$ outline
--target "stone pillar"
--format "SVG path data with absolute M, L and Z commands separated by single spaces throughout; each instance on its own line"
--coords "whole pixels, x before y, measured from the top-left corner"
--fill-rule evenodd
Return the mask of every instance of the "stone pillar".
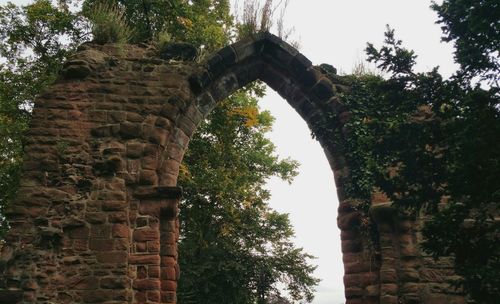
M 398 300 L 398 284 L 399 280 L 397 270 L 399 261 L 399 257 L 394 226 L 396 221 L 394 221 L 396 212 L 391 203 L 379 203 L 371 206 L 369 214 L 376 224 L 378 232 L 380 253 L 381 257 L 380 274 L 380 303 L 395 304 L 401 303 Z
M 133 277 L 132 286 L 134 293 L 134 303 L 153 303 L 176 304 L 176 291 L 179 274 L 177 247 L 177 243 L 179 236 L 178 205 L 183 191 L 177 187 L 144 187 L 139 189 L 134 193 L 134 197 L 138 199 L 138 212 L 133 225 L 132 251 L 129 260 L 129 267 Z
M 344 280 L 346 304 L 374 304 L 379 303 L 378 299 L 379 295 L 379 272 L 380 268 L 379 257 L 374 244 L 370 243 L 369 236 L 366 235 L 360 226 L 366 224 L 366 220 L 358 208 L 358 202 L 347 199 L 340 203 L 338 211 L 338 225 L 341 230 L 341 235 L 344 271 Z

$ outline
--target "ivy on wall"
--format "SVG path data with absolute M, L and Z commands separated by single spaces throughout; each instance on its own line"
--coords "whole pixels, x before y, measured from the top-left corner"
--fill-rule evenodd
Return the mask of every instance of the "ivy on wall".
M 414 73 L 416 55 L 402 46 L 402 42 L 396 39 L 393 30 L 388 29 L 384 45 L 379 50 L 369 43 L 367 50 L 369 61 L 375 62 L 381 70 L 388 74 L 387 78 L 371 73 L 361 73 L 343 77 L 352 89 L 339 95 L 349 111 L 349 118 L 342 130 L 337 126 L 339 118 L 331 114 L 332 120 L 317 123 L 314 134 L 329 145 L 342 150 L 349 167 L 349 178 L 341 181 L 348 197 L 361 200 L 360 210 L 368 210 L 373 190 L 380 190 L 386 194 L 396 207 L 412 213 L 423 210 L 432 217 L 423 230 L 425 240 L 424 249 L 436 257 L 455 256 L 455 271 L 465 279 L 457 282 L 457 287 L 462 287 L 481 303 L 494 303 L 500 296 L 498 269 L 500 269 L 500 222 L 494 219 L 494 214 L 498 214 L 500 163 L 500 112 L 498 87 L 483 88 L 473 84 L 459 71 L 452 79 L 444 80 L 437 68 L 425 73 Z

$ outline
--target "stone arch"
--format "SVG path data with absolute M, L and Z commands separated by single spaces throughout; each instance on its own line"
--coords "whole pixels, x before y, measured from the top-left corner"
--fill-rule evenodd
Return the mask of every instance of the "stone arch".
M 341 101 L 338 94 L 349 90 L 342 78 L 318 66 L 314 66 L 310 60 L 291 45 L 272 34 L 264 32 L 252 36 L 225 47 L 208 58 L 204 66 L 189 78 L 194 96 L 195 104 L 202 117 L 206 116 L 217 103 L 223 100 L 239 89 L 256 80 L 261 80 L 274 90 L 292 106 L 307 124 L 312 132 L 318 131 L 321 123 L 328 122 L 329 126 L 338 129 L 339 140 L 333 141 L 317 136 L 329 162 L 336 183 L 337 195 L 340 201 L 338 220 L 338 224 L 342 231 L 342 249 L 344 257 L 345 274 L 344 279 L 347 303 L 379 303 L 380 296 L 379 273 L 382 266 L 378 257 L 363 257 L 370 249 L 361 244 L 359 232 L 355 228 L 360 220 L 360 215 L 356 209 L 356 199 L 345 195 L 344 183 L 349 177 L 349 170 L 344 153 L 343 127 L 349 118 L 349 110 Z M 393 256 L 392 243 L 387 247 Z
M 195 103 L 202 116 L 206 116 L 216 103 L 224 99 L 237 90 L 256 80 L 260 80 L 264 82 L 277 92 L 295 109 L 313 132 L 317 128 L 317 123 L 321 121 L 332 121 L 331 113 L 340 119 L 331 123 L 341 130 L 343 125 L 349 114 L 348 110 L 336 95 L 349 89 L 339 77 L 326 71 L 325 69 L 312 65 L 312 62 L 291 45 L 272 34 L 264 32 L 252 36 L 225 47 L 206 60 L 206 64 L 196 73 L 190 77 L 190 84 L 195 97 Z M 332 168 L 338 172 L 335 174 L 336 180 L 345 177 L 345 158 L 338 152 L 342 149 L 332 149 L 322 143 L 324 149 Z M 343 198 L 343 191 L 340 186 L 337 193 Z
M 315 132 L 319 121 L 326 122 L 340 133 L 340 143 L 319 137 L 335 176 L 340 204 L 338 222 L 341 232 L 346 303 L 435 303 L 446 301 L 461 303 L 462 297 L 436 287 L 445 277 L 453 275 L 450 264 L 432 264 L 418 249 L 418 220 L 402 218 L 395 213 L 383 196 L 374 196 L 371 214 L 377 225 L 379 254 L 371 255 L 362 241 L 357 227 L 361 219 L 354 198 L 346 196 L 343 186 L 350 171 L 343 155 L 342 136 L 343 127 L 350 113 L 335 94 L 349 89 L 339 78 L 314 65 L 304 56 L 281 39 L 268 33 L 260 33 L 221 49 L 202 64 L 159 59 L 153 50 L 143 46 L 82 45 L 76 55 L 67 62 L 60 79 L 36 100 L 29 133 L 18 199 L 4 212 L 11 225 L 0 259 L 0 303 L 176 303 L 176 291 L 179 274 L 176 243 L 179 235 L 178 203 L 183 191 L 176 186 L 179 167 L 190 140 L 198 125 L 216 104 L 236 90 L 257 79 L 264 81 L 291 104 Z

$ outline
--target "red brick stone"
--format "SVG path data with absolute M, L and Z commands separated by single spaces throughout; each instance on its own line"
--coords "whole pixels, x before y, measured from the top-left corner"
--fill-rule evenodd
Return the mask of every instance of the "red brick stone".
M 114 241 L 115 245 L 114 249 L 118 251 L 127 251 L 130 247 L 130 241 L 131 240 L 122 238 L 123 239 L 115 239 Z
M 89 248 L 90 250 L 99 251 L 112 251 L 114 248 L 114 243 L 113 239 L 91 239 L 89 243 Z
M 107 252 L 97 253 L 97 261 L 100 263 L 125 263 L 127 260 L 127 252 L 121 251 L 113 251 L 111 252 Z
M 147 297 L 148 301 L 155 303 L 160 303 L 160 292 L 158 291 L 148 291 L 147 293 Z
M 144 200 L 139 203 L 139 213 L 142 215 L 147 215 L 154 216 L 158 217 L 160 214 L 161 206 L 160 202 L 159 202 L 155 200 Z
M 84 303 L 103 303 L 107 301 L 109 301 L 113 299 L 113 291 L 111 290 L 95 290 L 89 291 L 91 290 L 87 291 L 82 292 L 82 298 Z
M 160 258 L 158 255 L 150 254 L 138 254 L 136 255 L 130 255 L 128 260 L 130 264 L 149 265 L 160 265 Z
M 163 243 L 172 244 L 176 243 L 177 239 L 177 234 L 173 232 L 162 232 L 161 238 L 161 242 Z
M 84 251 L 88 250 L 89 242 L 87 239 L 77 239 L 73 240 L 73 249 L 76 251 Z
M 155 170 L 141 170 L 139 176 L 139 183 L 143 185 L 157 185 L 158 183 L 158 176 Z M 156 167 L 156 163 L 155 163 L 150 166 L 154 168 Z
M 164 266 L 174 266 L 176 264 L 176 260 L 171 256 L 162 256 L 161 259 L 161 265 Z
M 147 244 L 147 251 L 151 253 L 156 253 L 160 252 L 160 242 L 158 241 L 148 241 Z
M 397 274 L 395 269 L 387 269 L 389 270 L 384 270 L 380 271 L 380 282 L 383 283 L 394 283 L 398 281 Z
M 138 291 L 140 292 L 136 292 L 135 295 L 134 299 L 136 303 L 146 303 L 147 301 L 147 292 L 143 291 Z
M 130 230 L 128 226 L 121 224 L 114 224 L 112 228 L 112 237 L 117 238 L 129 238 L 130 232 Z
M 145 242 L 137 242 L 135 243 L 136 251 L 139 252 L 147 252 L 147 243 Z
M 90 223 L 93 224 L 101 224 L 105 223 L 106 219 L 106 215 L 104 213 L 98 212 L 87 212 L 85 215 L 85 220 Z
M 133 281 L 133 288 L 136 290 L 160 290 L 160 281 L 156 279 L 137 279 Z
M 90 229 L 87 227 L 77 227 L 73 228 L 69 228 L 68 231 L 69 237 L 73 239 L 84 239 L 88 238 L 90 233 Z
M 126 212 L 122 211 L 118 212 L 112 212 L 108 213 L 108 221 L 111 223 L 123 223 L 127 222 L 128 217 Z
M 130 280 L 126 278 L 122 277 L 108 277 L 106 278 L 101 278 L 100 281 L 100 287 L 104 289 L 122 289 L 129 288 L 130 284 Z
M 341 242 L 342 253 L 354 253 L 362 251 L 363 249 L 362 245 L 361 240 L 345 240 Z
M 177 289 L 177 282 L 172 280 L 162 280 L 161 282 L 162 290 L 165 291 L 170 291 L 175 292 Z
M 174 303 L 175 303 L 176 299 L 176 295 L 175 292 L 166 291 L 162 291 L 161 294 L 161 303 L 169 304 Z
M 163 256 L 167 256 L 176 257 L 177 255 L 177 246 L 176 244 L 168 245 L 170 244 L 165 244 L 161 246 L 160 250 L 160 254 Z
M 151 278 L 160 278 L 160 268 L 159 264 L 158 266 L 154 265 L 156 266 L 148 266 L 148 276 Z
M 126 210 L 127 206 L 128 205 L 126 201 L 122 200 L 124 201 L 103 201 L 101 205 L 102 205 L 102 210 L 107 211 L 119 211 Z
M 133 235 L 133 239 L 136 241 L 142 242 L 146 241 L 159 240 L 159 231 L 155 229 L 145 228 L 141 228 L 143 229 L 138 229 L 134 230 Z
M 98 288 L 99 282 L 98 278 L 94 277 L 84 277 L 76 276 L 68 279 L 66 284 L 68 288 L 76 290 L 93 290 Z
M 175 268 L 173 267 L 161 267 L 161 279 L 164 280 L 176 280 L 176 275 Z
M 124 192 L 119 190 L 114 190 L 116 191 L 110 190 L 101 190 L 99 191 L 95 191 L 91 194 L 91 198 L 94 199 L 104 201 L 125 201 L 126 197 Z M 106 210 L 109 211 L 115 211 L 113 210 Z
M 109 225 L 103 224 L 105 225 L 95 225 L 91 226 L 90 232 L 90 236 L 93 238 L 105 238 L 107 239 L 111 237 L 111 226 Z

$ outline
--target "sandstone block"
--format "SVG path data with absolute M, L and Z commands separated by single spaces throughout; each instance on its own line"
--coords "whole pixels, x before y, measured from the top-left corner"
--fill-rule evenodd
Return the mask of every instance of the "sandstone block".
M 151 278 L 160 278 L 160 266 L 158 265 L 150 265 L 152 266 L 148 266 L 148 277 Z
M 101 278 L 100 281 L 100 287 L 104 289 L 122 289 L 129 288 L 130 284 L 130 280 L 126 278 L 118 277 L 107 277 L 105 278 Z
M 161 267 L 161 280 L 171 280 L 175 281 L 176 279 L 176 275 L 175 268 L 173 267 Z
M 102 210 L 107 211 L 121 211 L 126 209 L 128 205 L 126 201 L 124 200 L 118 201 L 114 201 L 110 200 L 112 201 L 104 201 L 101 203 L 102 207 Z
M 68 233 L 69 237 L 73 239 L 85 239 L 89 237 L 90 233 L 90 228 L 86 227 L 77 227 L 73 228 L 69 228 L 64 230 L 65 233 Z
M 105 303 L 103 302 L 109 301 L 113 299 L 113 290 L 87 290 L 89 291 L 84 291 L 82 294 L 82 299 L 84 303 Z M 95 281 L 98 282 L 98 280 Z
M 160 258 L 158 255 L 152 254 L 138 254 L 134 255 L 130 255 L 128 260 L 130 264 L 141 265 L 159 265 L 160 263 Z
M 148 291 L 147 293 L 147 297 L 148 301 L 152 302 L 153 303 L 160 303 L 160 297 L 161 299 L 160 292 L 161 291 Z
M 147 251 L 151 253 L 156 253 L 160 252 L 160 242 L 158 241 L 148 241 L 147 244 Z
M 101 225 L 95 225 L 91 226 L 90 233 L 90 237 L 93 238 L 100 238 L 109 239 L 111 236 L 111 226 L 108 224 L 103 224 Z
M 125 263 L 127 260 L 127 252 L 121 251 L 109 251 L 111 252 L 107 252 L 97 253 L 96 258 L 97 256 L 97 261 L 100 263 Z
M 129 138 L 131 139 L 136 138 L 140 138 L 142 133 L 142 124 L 140 123 L 124 122 L 120 124 L 120 135 L 124 138 L 128 139 Z
M 107 252 L 110 251 L 112 251 L 114 248 L 114 243 L 112 239 L 91 239 L 89 242 L 89 248 L 90 250 Z
M 124 211 L 120 211 L 118 212 L 111 212 L 107 213 L 108 221 L 111 223 L 123 223 L 127 221 L 127 213 Z
M 129 238 L 130 232 L 130 230 L 128 226 L 121 224 L 114 224 L 112 228 L 112 237 L 117 238 Z
M 147 228 L 143 228 L 141 229 L 136 229 L 133 233 L 133 239 L 136 241 L 142 242 L 147 241 L 159 240 L 159 231 L 155 229 Z
M 165 291 L 170 291 L 175 292 L 177 289 L 177 283 L 176 281 L 168 280 L 162 280 L 161 283 L 161 289 Z
M 85 220 L 90 223 L 93 224 L 102 224 L 106 222 L 106 214 L 99 212 L 87 212 L 85 215 Z
M 133 281 L 133 285 L 132 285 L 135 290 L 160 290 L 160 281 L 155 279 L 137 279 Z
M 66 283 L 68 288 L 78 290 L 93 290 L 98 288 L 98 278 L 94 277 L 86 277 L 74 276 L 76 277 L 69 278 Z

